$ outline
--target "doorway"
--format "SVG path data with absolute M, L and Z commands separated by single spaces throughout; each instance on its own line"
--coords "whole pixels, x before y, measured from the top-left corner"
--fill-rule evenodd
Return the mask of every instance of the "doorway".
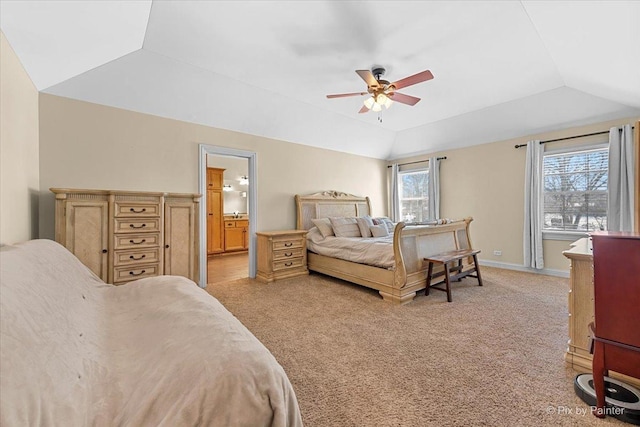
M 255 236 L 257 216 L 256 201 L 257 197 L 256 178 L 256 153 L 223 147 L 200 144 L 199 165 L 199 188 L 203 198 L 200 208 L 200 286 L 205 287 L 209 283 L 231 280 L 236 276 L 255 278 L 256 272 Z M 207 195 L 207 177 L 208 167 L 217 169 L 217 173 L 224 173 L 221 194 L 215 196 L 227 201 L 226 206 L 218 208 L 224 222 L 221 230 L 222 236 L 226 232 L 229 239 L 226 251 L 224 245 L 215 250 L 215 256 L 209 257 L 207 225 L 209 214 Z

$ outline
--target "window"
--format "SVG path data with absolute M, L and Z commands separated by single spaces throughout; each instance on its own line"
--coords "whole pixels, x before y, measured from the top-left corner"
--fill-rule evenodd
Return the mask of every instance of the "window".
M 429 173 L 428 169 L 419 169 L 421 170 L 402 171 L 398 173 L 398 193 L 400 204 L 400 213 L 402 221 L 411 222 L 420 222 L 428 220 L 428 189 Z
M 596 230 L 605 230 L 607 226 L 607 205 L 608 193 L 607 189 L 608 171 L 608 148 L 602 147 L 556 154 L 552 153 L 544 155 L 543 164 L 544 186 L 543 194 L 544 200 L 544 220 L 543 231 L 549 231 L 590 232 Z

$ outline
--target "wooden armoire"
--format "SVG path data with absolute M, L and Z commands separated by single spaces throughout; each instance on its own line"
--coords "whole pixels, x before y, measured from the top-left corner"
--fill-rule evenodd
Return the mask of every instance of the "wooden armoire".
M 186 194 L 126 191 L 70 189 L 50 188 L 56 197 L 55 218 L 55 239 L 73 253 L 103 281 L 118 285 L 140 278 L 161 275 L 180 275 L 197 282 L 199 278 L 198 259 L 199 244 L 198 233 L 199 194 Z
M 224 202 L 223 193 L 224 173 L 225 169 L 215 168 L 207 168 L 207 192 L 206 196 L 207 210 L 207 252 L 209 255 L 221 253 L 225 251 L 224 242 Z

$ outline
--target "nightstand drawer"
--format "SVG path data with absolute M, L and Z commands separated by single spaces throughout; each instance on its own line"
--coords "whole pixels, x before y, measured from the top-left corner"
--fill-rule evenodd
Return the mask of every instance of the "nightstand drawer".
M 138 279 L 142 278 L 155 276 L 159 275 L 160 269 L 158 264 L 146 264 L 148 265 L 116 267 L 114 270 L 114 283 L 120 283 Z
M 125 218 L 115 219 L 115 233 L 132 233 L 160 231 L 160 218 L 143 218 L 137 219 Z
M 282 250 L 274 251 L 273 256 L 273 261 L 286 260 L 296 258 L 301 258 L 303 255 L 303 251 L 301 247 L 295 248 Z
M 155 203 L 147 203 L 125 202 L 121 202 L 115 201 L 115 210 L 114 217 L 159 217 L 160 215 L 160 205 Z
M 118 266 L 138 264 L 157 263 L 160 259 L 160 250 L 159 246 L 154 248 L 140 249 L 132 251 L 116 251 L 114 265 Z
M 304 242 L 299 238 L 290 238 L 292 239 L 273 240 L 273 250 L 275 251 L 289 249 L 298 248 L 302 248 Z
M 304 266 L 304 263 L 302 258 L 297 258 L 293 259 L 276 261 L 273 262 L 273 270 L 275 271 L 287 269 L 291 269 Z

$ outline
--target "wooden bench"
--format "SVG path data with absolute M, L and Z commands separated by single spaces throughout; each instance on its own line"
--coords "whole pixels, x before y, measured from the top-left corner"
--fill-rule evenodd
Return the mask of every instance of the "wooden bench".
M 425 295 L 429 295 L 430 288 L 447 292 L 447 301 L 452 302 L 450 281 L 455 280 L 459 280 L 468 276 L 478 278 L 479 286 L 483 286 L 480 272 L 477 260 L 477 255 L 481 250 L 467 249 L 455 250 L 430 256 L 424 259 L 425 262 L 429 262 L 426 284 Z M 463 270 L 462 259 L 467 257 L 473 257 L 473 263 L 470 268 Z M 432 275 L 434 264 L 443 264 L 443 271 Z M 445 275 L 444 280 L 431 285 L 431 279 Z M 434 287 L 445 283 L 445 289 Z M 475 276 L 471 274 L 475 272 Z

